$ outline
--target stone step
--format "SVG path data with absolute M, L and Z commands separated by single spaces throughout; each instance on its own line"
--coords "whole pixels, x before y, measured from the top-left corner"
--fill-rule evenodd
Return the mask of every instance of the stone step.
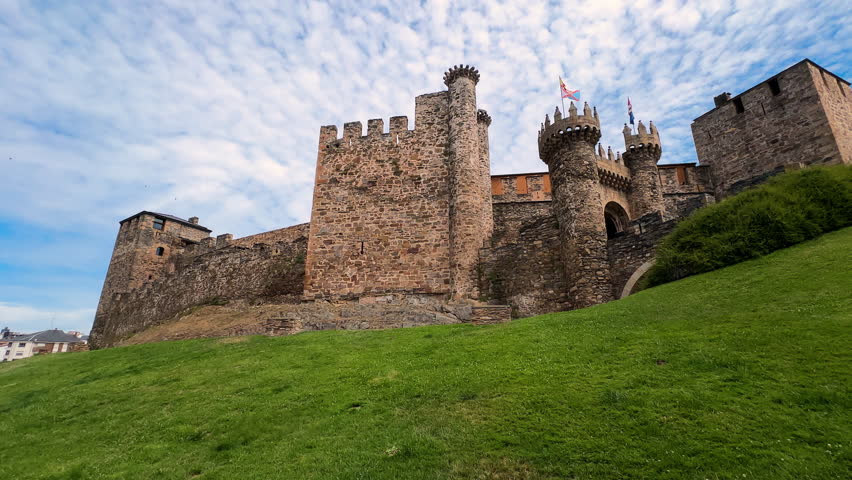
M 470 321 L 472 324 L 479 325 L 505 323 L 511 321 L 511 312 L 512 314 L 511 306 L 507 305 L 488 305 L 484 306 L 473 306 L 471 314 Z

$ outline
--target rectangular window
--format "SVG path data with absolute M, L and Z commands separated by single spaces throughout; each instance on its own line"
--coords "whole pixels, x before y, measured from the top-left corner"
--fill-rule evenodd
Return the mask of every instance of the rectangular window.
M 162 247 L 157 247 L 155 251 L 157 256 L 163 256 L 164 252 L 164 248 Z
M 777 78 L 773 78 L 767 82 L 771 92 L 773 96 L 776 96 L 780 94 L 780 86 Z
M 14 355 L 18 356 L 22 356 L 23 354 L 23 352 L 19 352 Z
M 732 100 L 735 107 L 736 114 L 740 114 L 744 112 L 744 106 L 741 99 L 740 98 L 736 98 Z
M 544 192 L 549 193 L 551 192 L 551 183 L 549 174 L 545 174 L 543 177 L 543 188 Z
M 26 345 L 26 343 L 19 343 L 19 348 L 24 348 Z
M 679 185 L 683 185 L 687 183 L 686 178 L 686 172 L 685 167 L 676 167 L 676 172 L 677 182 Z
M 158 217 L 154 219 L 153 224 L 153 228 L 156 230 L 164 230 L 165 219 Z
M 493 178 L 491 179 L 492 187 L 492 195 L 502 195 L 503 193 L 503 189 L 502 178 L 497 177 L 499 178 Z
M 516 188 L 517 194 L 528 194 L 528 185 L 526 176 L 518 176 L 516 179 Z

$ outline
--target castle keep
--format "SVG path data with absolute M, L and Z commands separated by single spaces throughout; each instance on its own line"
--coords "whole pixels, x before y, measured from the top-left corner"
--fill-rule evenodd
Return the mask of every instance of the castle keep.
M 601 120 L 595 108 L 586 104 L 545 116 L 538 135 L 538 152 L 546 172 L 491 176 L 488 131 L 492 119 L 476 102 L 477 70 L 468 66 L 454 66 L 443 76 L 447 90 L 415 97 L 414 129 L 406 117 L 391 117 L 386 132 L 383 119 L 368 120 L 365 136 L 361 122 L 346 123 L 340 135 L 335 125 L 320 128 L 311 222 L 237 239 L 228 234 L 215 237 L 197 220 L 144 211 L 122 220 L 89 341 L 95 348 L 111 346 L 133 334 L 178 317 L 196 306 L 232 302 L 281 306 L 278 313 L 251 326 L 226 332 L 283 334 L 325 328 L 382 328 L 458 322 L 488 323 L 523 316 L 589 306 L 628 295 L 653 262 L 655 245 L 678 221 L 692 211 L 786 169 L 810 165 L 852 162 L 852 97 L 848 83 L 806 59 L 736 97 L 719 95 L 714 109 L 695 120 L 692 127 L 700 163 L 659 164 L 664 147 L 655 124 L 639 122 L 636 131 L 624 125 L 624 154 L 600 145 Z

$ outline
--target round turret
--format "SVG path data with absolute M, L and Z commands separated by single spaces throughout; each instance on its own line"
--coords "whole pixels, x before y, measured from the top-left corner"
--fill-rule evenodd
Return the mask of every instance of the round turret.
M 625 142 L 625 151 L 623 155 L 623 159 L 631 174 L 631 187 L 629 193 L 629 198 L 634 218 L 658 211 L 661 213 L 665 212 L 662 188 L 657 170 L 657 163 L 660 159 L 662 150 L 658 131 L 651 121 L 650 126 L 650 133 L 640 119 L 636 134 L 625 124 L 623 131 Z
M 595 151 L 600 135 L 600 120 L 595 110 L 585 103 L 582 115 L 578 115 L 577 107 L 571 102 L 567 117 L 563 117 L 558 107 L 554 113 L 554 123 L 546 115 L 538 140 L 540 157 L 548 166 L 552 188 L 553 210 L 559 225 L 564 266 L 568 279 L 568 291 L 572 308 L 581 308 L 612 300 L 612 292 L 607 251 L 607 240 L 604 214 L 600 196 L 600 181 L 597 164 L 603 150 Z
M 450 265 L 452 297 L 457 300 L 478 298 L 478 282 L 477 271 L 479 259 L 479 250 L 487 243 L 491 230 L 490 180 L 486 178 L 484 171 L 487 151 L 483 154 L 480 142 L 487 142 L 487 126 L 481 123 L 482 116 L 477 108 L 475 87 L 479 79 L 479 73 L 474 67 L 458 65 L 448 70 L 443 77 L 448 89 L 448 119 L 450 191 Z
M 600 122 L 595 109 L 593 114 L 586 103 L 584 107 L 584 115 L 577 115 L 577 110 L 572 101 L 568 117 L 562 117 L 557 107 L 554 117 L 555 122 L 551 124 L 548 115 L 538 135 L 538 141 L 540 158 L 546 162 L 551 153 L 566 144 L 579 141 L 595 145 L 601 137 Z
M 473 81 L 474 85 L 478 83 L 480 76 L 477 69 L 468 65 L 458 65 L 449 69 L 444 75 L 444 83 L 449 87 L 458 77 L 465 77 L 469 78 Z

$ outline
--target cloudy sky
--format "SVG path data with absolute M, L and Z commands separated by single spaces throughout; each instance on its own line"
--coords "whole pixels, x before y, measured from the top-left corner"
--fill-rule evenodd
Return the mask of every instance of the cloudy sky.
M 712 107 L 712 96 L 722 91 L 739 92 L 807 56 L 847 80 L 852 77 L 852 17 L 847 0 L 669 1 L 489 1 L 477 4 L 445 1 L 307 2 L 262 0 L 217 1 L 209 0 L 126 1 L 0 0 L 0 324 L 24 332 L 51 327 L 89 330 L 120 219 L 144 209 L 186 217 L 197 216 L 217 234 L 245 235 L 308 221 L 319 126 L 405 114 L 413 120 L 414 96 L 444 89 L 442 73 L 457 62 L 475 65 L 481 72 L 477 102 L 491 113 L 491 156 L 493 173 L 544 170 L 536 151 L 536 132 L 543 117 L 559 103 L 557 75 L 598 109 L 604 126 L 603 143 L 623 150 L 621 136 L 627 95 L 631 97 L 637 118 L 656 121 L 664 143 L 664 162 L 694 161 L 689 122 Z

